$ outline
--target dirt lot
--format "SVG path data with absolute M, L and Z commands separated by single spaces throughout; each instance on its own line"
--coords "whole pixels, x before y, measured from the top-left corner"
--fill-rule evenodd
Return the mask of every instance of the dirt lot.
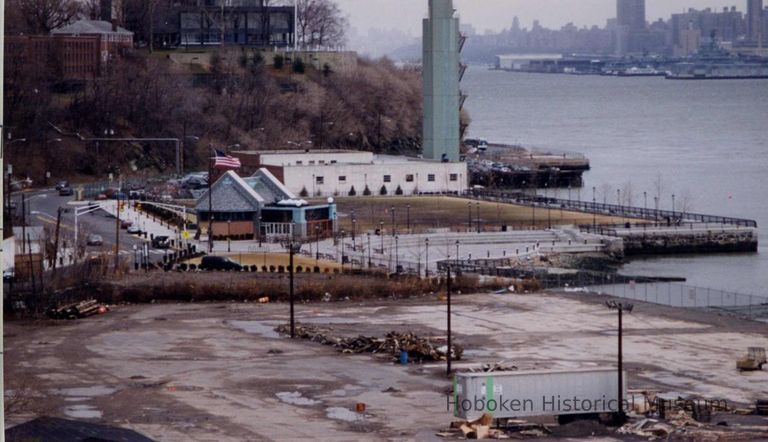
M 272 332 L 274 325 L 287 322 L 288 307 L 283 304 L 227 304 L 165 304 L 118 306 L 108 314 L 72 322 L 11 322 L 6 324 L 6 379 L 17 408 L 8 425 L 42 414 L 78 418 L 131 428 L 162 441 L 208 441 L 289 439 L 350 440 L 440 440 L 434 435 L 453 419 L 446 409 L 445 393 L 451 388 L 440 364 L 402 366 L 367 355 L 345 355 L 312 342 L 292 341 Z M 522 369 L 612 366 L 616 354 L 615 313 L 602 306 L 602 298 L 585 294 L 551 295 L 480 295 L 457 297 L 453 329 L 467 349 L 460 367 L 507 359 Z M 750 346 L 768 346 L 767 326 L 718 315 L 640 304 L 625 319 L 625 355 L 631 388 L 657 388 L 671 395 L 692 395 L 702 398 L 723 398 L 736 405 L 768 397 L 768 372 L 737 373 L 734 362 Z M 439 300 L 429 298 L 411 300 L 305 304 L 296 308 L 300 322 L 332 326 L 343 335 L 381 335 L 393 330 L 436 336 L 444 333 L 445 307 Z M 368 405 L 364 418 L 353 412 L 358 401 Z M 768 429 L 768 418 L 757 418 L 750 425 Z
M 386 232 L 392 228 L 392 215 L 391 208 L 395 206 L 395 224 L 399 232 L 407 232 L 408 220 L 408 205 L 410 205 L 410 223 L 412 231 L 417 232 L 427 229 L 443 228 L 468 229 L 470 213 L 467 199 L 434 196 L 436 197 L 384 197 L 370 198 L 342 197 L 337 199 L 340 215 L 340 226 L 349 232 L 352 228 L 352 213 L 354 209 L 358 232 L 379 228 L 379 223 L 383 221 Z M 530 228 L 534 222 L 538 228 L 547 228 L 551 220 L 551 225 L 592 224 L 594 215 L 583 213 L 527 207 L 501 203 L 480 202 L 480 222 L 483 230 L 499 230 L 501 225 L 507 225 L 511 229 L 519 229 Z M 617 217 L 597 216 L 597 223 L 619 223 L 625 220 Z M 472 227 L 476 229 L 477 217 L 477 202 L 473 201 L 471 205 Z

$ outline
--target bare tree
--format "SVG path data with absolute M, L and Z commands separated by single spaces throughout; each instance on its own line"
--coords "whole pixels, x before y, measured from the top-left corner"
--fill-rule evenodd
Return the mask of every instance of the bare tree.
M 340 46 L 345 43 L 345 34 L 348 23 L 335 1 L 331 0 L 296 0 L 298 7 L 298 17 L 297 30 L 299 43 L 304 47 L 331 47 Z
M 8 6 L 12 8 L 17 7 L 28 28 L 27 32 L 34 34 L 47 34 L 52 30 L 67 25 L 77 18 L 82 11 L 82 7 L 81 3 L 75 0 L 16 0 Z

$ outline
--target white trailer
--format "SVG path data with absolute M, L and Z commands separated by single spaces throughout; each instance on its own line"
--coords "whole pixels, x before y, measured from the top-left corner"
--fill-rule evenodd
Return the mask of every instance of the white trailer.
M 620 411 L 618 396 L 618 370 L 611 368 L 598 368 L 563 371 L 523 371 L 484 373 L 457 373 L 454 378 L 453 395 L 449 403 L 453 408 L 455 417 L 473 420 L 489 412 L 495 419 L 540 416 L 586 415 L 591 414 L 614 413 Z M 626 396 L 626 374 L 623 374 L 622 407 Z

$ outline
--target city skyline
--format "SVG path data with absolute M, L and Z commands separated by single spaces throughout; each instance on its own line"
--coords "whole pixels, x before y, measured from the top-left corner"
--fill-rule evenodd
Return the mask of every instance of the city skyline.
M 537 19 L 542 26 L 557 29 L 571 22 L 578 27 L 605 26 L 607 20 L 617 17 L 616 0 L 456 0 L 456 8 L 463 24 L 471 24 L 480 34 L 489 31 L 497 32 L 510 27 L 514 17 L 518 17 L 522 27 L 530 28 Z M 421 20 L 427 16 L 427 1 L 399 0 L 337 0 L 343 12 L 349 16 L 351 27 L 361 34 L 371 29 L 398 30 L 417 38 L 421 32 Z M 747 0 L 713 0 L 703 4 L 689 0 L 646 0 L 646 18 L 649 23 L 660 19 L 669 19 L 672 14 L 684 12 L 690 8 L 699 9 L 711 8 L 716 9 L 735 6 L 741 12 L 747 13 Z

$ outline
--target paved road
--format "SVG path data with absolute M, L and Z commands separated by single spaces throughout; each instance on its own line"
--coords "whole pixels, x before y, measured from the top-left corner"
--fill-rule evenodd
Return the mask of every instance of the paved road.
M 62 213 L 61 232 L 62 241 L 74 239 L 74 207 L 68 204 L 74 197 L 62 197 L 53 189 L 25 193 L 29 226 L 48 226 L 55 227 L 58 207 L 71 209 L 69 213 Z M 104 240 L 104 246 L 90 246 L 86 249 L 90 252 L 107 252 L 114 248 L 116 229 L 116 219 L 103 210 L 99 210 L 79 217 L 79 230 L 78 235 L 99 234 Z M 121 254 L 133 254 L 133 245 L 140 247 L 148 241 L 136 235 L 129 235 L 125 230 L 121 230 L 119 239 Z M 12 197 L 19 211 L 21 208 L 21 197 L 20 193 L 15 193 Z M 156 255 L 163 255 L 164 251 L 154 250 L 150 253 Z

